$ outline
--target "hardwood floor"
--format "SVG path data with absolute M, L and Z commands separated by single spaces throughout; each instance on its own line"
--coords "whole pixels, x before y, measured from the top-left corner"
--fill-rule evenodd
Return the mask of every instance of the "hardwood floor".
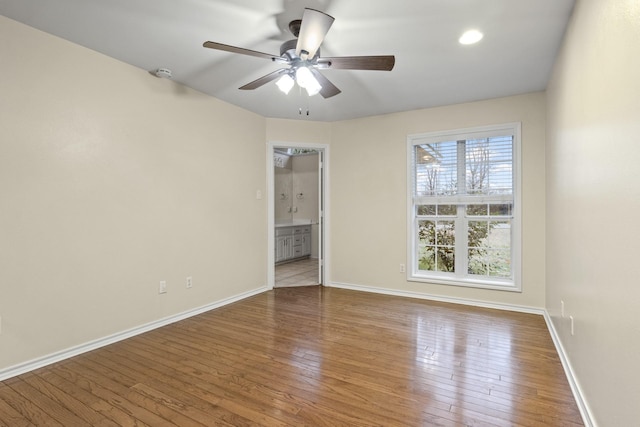
M 250 426 L 414 426 L 422 425 L 575 426 L 583 423 L 542 316 L 538 316 L 321 287 L 279 288 L 0 383 L 0 426 L 142 426 Z

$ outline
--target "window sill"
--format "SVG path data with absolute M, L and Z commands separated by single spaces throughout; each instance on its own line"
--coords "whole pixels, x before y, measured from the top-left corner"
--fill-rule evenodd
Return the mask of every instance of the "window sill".
M 469 279 L 465 280 L 460 280 L 448 278 L 420 275 L 408 275 L 407 280 L 411 282 L 429 283 L 461 287 L 486 289 L 513 292 L 522 292 L 521 286 L 518 286 L 510 281 L 473 280 Z

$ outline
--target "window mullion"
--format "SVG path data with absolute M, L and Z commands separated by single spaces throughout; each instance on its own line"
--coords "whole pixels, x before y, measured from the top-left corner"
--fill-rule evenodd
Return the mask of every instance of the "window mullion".
M 457 209 L 457 214 L 455 224 L 455 271 L 457 276 L 464 277 L 467 271 L 467 235 L 464 218 L 465 218 L 465 205 L 458 202 Z M 466 140 L 457 140 L 457 195 L 461 196 L 466 194 Z
M 464 195 L 467 193 L 466 188 L 466 140 L 458 140 L 457 143 L 457 195 Z
M 520 226 L 518 217 L 520 212 L 519 155 L 520 128 L 518 123 L 504 125 L 408 136 L 408 212 L 409 236 L 408 249 L 411 254 L 408 280 L 520 291 Z M 451 249 L 453 249 L 455 262 L 451 265 Z
M 467 272 L 467 255 L 468 251 L 467 246 L 468 246 L 467 239 L 467 230 L 465 218 L 465 214 L 466 206 L 460 203 L 457 207 L 457 215 L 455 223 L 455 255 L 456 253 L 455 262 L 455 271 L 457 276 L 464 277 Z

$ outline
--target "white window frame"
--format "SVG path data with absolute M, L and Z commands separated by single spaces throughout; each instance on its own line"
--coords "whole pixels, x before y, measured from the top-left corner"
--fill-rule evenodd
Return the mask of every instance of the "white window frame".
M 407 142 L 407 247 L 408 260 L 407 277 L 408 281 L 500 290 L 522 292 L 521 267 L 521 207 L 521 122 L 502 124 L 408 135 Z M 492 278 L 484 276 L 478 277 L 468 275 L 466 271 L 451 273 L 418 270 L 418 223 L 414 193 L 415 180 L 414 146 L 419 144 L 500 136 L 513 135 L 513 206 L 511 224 L 511 257 L 512 277 L 508 279 Z M 432 197 L 430 202 L 452 204 L 450 199 L 446 197 Z M 462 239 L 456 239 L 456 256 L 461 256 L 466 256 L 466 245 L 461 255 L 461 249 L 457 242 Z M 473 203 L 486 203 L 481 196 L 476 196 Z

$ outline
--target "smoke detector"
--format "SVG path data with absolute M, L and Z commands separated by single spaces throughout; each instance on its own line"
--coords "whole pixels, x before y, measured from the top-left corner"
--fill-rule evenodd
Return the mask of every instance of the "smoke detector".
M 169 69 L 165 68 L 161 68 L 157 70 L 156 70 L 154 74 L 158 77 L 161 78 L 171 78 L 172 76 L 172 71 Z

